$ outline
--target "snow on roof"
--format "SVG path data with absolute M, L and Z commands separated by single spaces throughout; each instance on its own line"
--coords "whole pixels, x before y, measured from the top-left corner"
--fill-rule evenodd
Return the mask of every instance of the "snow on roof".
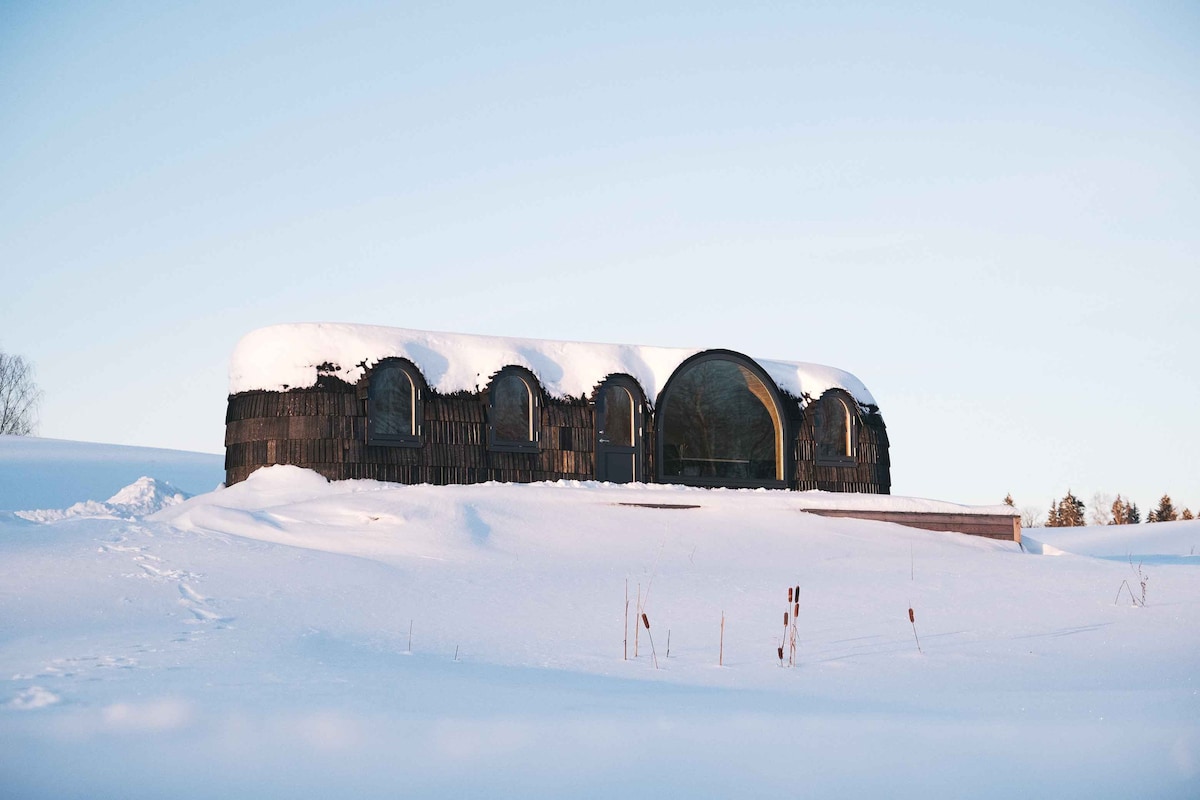
M 230 364 L 230 394 L 254 390 L 280 390 L 315 386 L 318 365 L 331 364 L 338 368 L 337 377 L 354 384 L 370 366 L 387 357 L 405 357 L 419 368 L 431 388 L 442 393 L 481 390 L 499 369 L 512 365 L 528 368 L 552 397 L 586 397 L 609 374 L 624 373 L 635 378 L 653 403 L 671 375 L 684 360 L 704 350 L 694 349 L 570 342 L 420 331 L 380 326 L 330 323 L 296 323 L 270 326 L 250 332 L 236 346 Z M 754 359 L 782 390 L 796 397 L 818 397 L 829 388 L 842 388 L 863 405 L 875 405 L 875 400 L 860 380 L 843 370 L 821 365 Z

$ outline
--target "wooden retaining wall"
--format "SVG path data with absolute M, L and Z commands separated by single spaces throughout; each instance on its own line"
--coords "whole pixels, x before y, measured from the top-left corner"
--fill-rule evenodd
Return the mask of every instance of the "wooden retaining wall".
M 866 511 L 838 509 L 805 509 L 806 512 L 828 517 L 851 518 L 883 521 L 933 531 L 956 532 L 993 539 L 1020 542 L 1021 538 L 1020 516 L 1014 515 L 1002 515 L 964 514 L 928 512 Z

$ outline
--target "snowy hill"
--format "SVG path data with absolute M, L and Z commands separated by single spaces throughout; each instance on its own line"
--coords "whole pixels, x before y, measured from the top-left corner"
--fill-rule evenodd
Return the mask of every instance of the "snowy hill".
M 0 510 L 63 509 L 75 503 L 108 497 L 142 476 L 149 476 L 171 484 L 186 493 L 194 494 L 211 490 L 224 481 L 223 455 L 139 447 L 0 435 Z
M 1009 543 L 808 514 L 798 493 L 583 484 L 400 486 L 367 481 L 332 483 L 300 469 L 276 466 L 238 485 L 167 504 L 172 491 L 144 480 L 109 498 L 106 517 L 65 513 L 0 517 L 0 786 L 12 797 L 610 797 L 633 792 L 678 796 L 983 797 L 1195 797 L 1200 781 L 1200 699 L 1195 676 L 1200 650 L 1200 522 L 1027 533 L 1026 550 Z M 795 667 L 779 663 L 788 586 L 801 586 Z M 1148 576 L 1145 606 L 1113 598 L 1124 581 L 1138 588 L 1136 565 Z M 651 628 L 633 633 L 639 592 Z M 132 510 L 138 497 L 165 507 L 149 516 Z

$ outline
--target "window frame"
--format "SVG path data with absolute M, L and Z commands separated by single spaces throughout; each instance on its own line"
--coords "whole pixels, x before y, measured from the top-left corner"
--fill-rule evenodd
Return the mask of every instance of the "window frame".
M 427 386 L 419 369 L 407 359 L 397 358 L 384 358 L 374 365 L 366 377 L 367 381 L 366 414 L 367 418 L 366 433 L 367 445 L 376 446 L 420 448 L 424 446 L 423 408 Z M 391 370 L 397 370 L 409 380 L 413 390 L 411 398 L 412 434 L 381 434 L 376 431 L 378 415 L 375 410 L 376 394 L 373 390 L 377 377 Z
M 532 373 L 522 367 L 506 366 L 493 375 L 486 390 L 487 432 L 486 431 L 487 449 L 494 452 L 540 453 L 540 446 L 542 395 L 540 384 Z M 517 440 L 499 439 L 496 434 L 495 394 L 494 389 L 499 381 L 511 378 L 519 380 L 524 384 L 529 396 L 528 422 L 530 433 L 530 440 Z
M 839 467 L 857 467 L 859 450 L 858 441 L 860 422 L 857 402 L 846 391 L 839 389 L 829 389 L 811 404 L 812 414 L 814 464 L 818 466 Z M 846 442 L 848 453 L 834 456 L 820 454 L 821 441 L 818 430 L 818 419 L 828 413 L 824 408 L 837 403 L 845 413 L 846 421 Z
M 787 412 L 782 393 L 775 382 L 760 365 L 746 355 L 731 350 L 715 349 L 700 352 L 688 358 L 677 366 L 658 394 L 654 411 L 654 456 L 654 475 L 656 482 L 704 487 L 785 489 L 789 487 L 789 477 L 794 467 L 790 444 L 793 440 L 792 422 Z M 665 475 L 665 428 L 667 416 L 665 412 L 673 386 L 681 375 L 704 362 L 717 360 L 730 362 L 747 370 L 764 386 L 775 410 L 767 409 L 777 423 L 776 440 L 776 463 L 777 477 L 773 479 L 714 478 Z

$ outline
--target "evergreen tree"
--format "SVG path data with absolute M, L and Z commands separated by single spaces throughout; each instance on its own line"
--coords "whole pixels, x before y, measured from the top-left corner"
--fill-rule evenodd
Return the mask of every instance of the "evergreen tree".
M 1048 520 L 1045 527 L 1077 527 L 1085 525 L 1085 504 L 1073 495 L 1070 489 L 1061 501 L 1051 504 Z
M 1180 518 L 1183 520 L 1190 520 L 1194 519 L 1194 515 L 1189 509 L 1185 507 L 1181 514 Z
M 1085 504 L 1069 491 L 1060 503 L 1059 514 L 1060 522 L 1063 527 L 1080 527 L 1086 525 L 1085 512 Z
M 1015 503 L 1010 493 L 1008 493 L 1004 499 L 1004 504 L 1011 507 L 1015 507 Z
M 1158 508 L 1151 512 L 1147 519 L 1147 522 L 1155 522 L 1174 521 L 1178 519 L 1178 515 L 1174 508 L 1169 495 L 1164 494 L 1160 500 Z
M 1111 507 L 1112 515 L 1112 519 L 1108 524 L 1113 525 L 1138 524 L 1140 521 L 1140 513 L 1136 505 L 1123 500 L 1119 494 Z

